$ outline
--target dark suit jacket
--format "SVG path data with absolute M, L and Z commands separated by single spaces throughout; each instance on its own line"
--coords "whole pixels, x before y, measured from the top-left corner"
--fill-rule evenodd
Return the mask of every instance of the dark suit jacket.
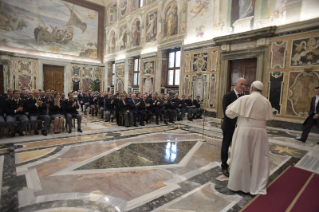
M 229 105 L 237 99 L 236 93 L 232 90 L 224 95 L 222 105 L 223 103 L 224 122 L 223 120 L 222 129 L 225 132 L 233 133 L 235 129 L 236 121 L 237 123 L 237 118 L 231 119 L 227 117 L 225 113 L 226 109 L 228 106 Z
M 146 103 L 141 97 L 139 100 L 140 103 L 138 107 L 138 110 L 141 111 L 145 112 L 146 107 Z
M 125 102 L 125 106 L 124 104 L 122 100 L 123 99 L 119 100 L 119 104 L 118 102 L 119 108 L 119 112 L 121 113 L 125 113 L 128 109 L 129 111 L 129 103 L 126 99 Z
M 54 115 L 59 114 L 64 115 L 65 113 L 64 101 L 62 100 L 60 100 L 60 108 L 54 105 L 54 100 L 50 102 L 50 115 Z
M 30 116 L 43 115 L 47 115 L 47 107 L 46 102 L 44 98 L 41 98 L 42 103 L 43 101 L 42 105 L 37 107 L 35 104 L 36 104 L 36 99 L 34 98 L 27 100 L 27 110 Z
M 77 102 L 75 107 L 72 107 L 73 103 L 78 101 L 74 100 L 76 99 L 73 100 L 68 100 L 64 101 L 64 105 L 65 113 L 68 113 L 72 115 L 79 114 L 77 110 L 78 108 L 79 110 L 79 106 Z
M 310 108 L 309 115 L 303 124 L 305 126 L 310 118 L 312 118 L 315 114 L 315 104 L 316 96 L 312 98 L 311 104 Z M 316 110 L 316 114 L 319 114 L 319 104 L 318 102 Z M 315 121 L 317 121 L 317 126 L 319 129 L 319 118 Z
M 129 105 L 129 109 L 132 111 L 137 111 L 137 107 L 136 104 L 140 101 L 137 99 L 134 100 L 130 98 L 128 101 Z
M 25 112 L 27 112 L 27 106 L 26 101 L 21 99 L 22 98 L 19 98 L 19 102 L 18 103 L 14 100 L 13 99 L 9 99 L 5 101 L 4 110 L 7 116 L 8 115 L 17 115 L 15 114 L 21 115 L 25 115 Z M 14 114 L 14 110 L 15 110 L 21 106 L 23 106 L 23 111 L 22 111 L 15 113 Z

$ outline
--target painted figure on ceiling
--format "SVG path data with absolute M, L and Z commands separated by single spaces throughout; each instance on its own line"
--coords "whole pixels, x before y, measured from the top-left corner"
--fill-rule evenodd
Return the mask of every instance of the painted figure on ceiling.
M 204 11 L 205 10 L 209 9 L 208 8 L 208 4 L 211 3 L 207 0 L 201 1 L 203 0 L 196 0 L 196 2 L 198 5 L 193 7 L 192 9 L 191 7 L 190 13 L 194 13 L 195 14 L 191 17 L 194 18 L 199 14 L 202 16 L 205 14 Z
M 166 23 L 165 28 L 166 26 L 166 38 L 167 38 L 173 35 L 177 34 L 178 26 L 178 20 L 177 9 L 177 5 L 173 4 L 168 9 L 166 13 L 165 21 Z
M 138 46 L 140 43 L 140 20 L 138 19 L 136 19 L 132 25 L 132 45 L 134 46 Z

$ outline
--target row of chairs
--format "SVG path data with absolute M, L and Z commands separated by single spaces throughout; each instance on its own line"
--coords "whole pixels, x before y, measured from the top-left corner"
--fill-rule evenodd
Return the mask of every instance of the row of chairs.
M 6 123 L 2 129 L 0 129 L 0 137 L 3 137 L 5 133 L 9 138 L 10 133 L 10 129 L 8 128 Z M 32 131 L 31 127 L 31 123 L 29 122 L 26 128 L 26 129 L 25 133 L 28 134 L 28 132 L 31 136 Z M 39 126 L 41 131 L 43 127 L 43 120 L 41 119 L 37 119 L 38 125 Z M 65 119 L 64 118 L 64 122 L 62 126 L 62 131 L 63 133 L 66 128 L 67 130 L 67 123 Z M 74 117 L 72 117 L 72 124 L 75 129 L 76 118 Z M 52 120 L 51 118 L 49 125 L 48 126 L 48 132 L 50 132 L 51 128 Z M 19 126 L 21 122 L 18 119 L 16 122 L 16 126 Z

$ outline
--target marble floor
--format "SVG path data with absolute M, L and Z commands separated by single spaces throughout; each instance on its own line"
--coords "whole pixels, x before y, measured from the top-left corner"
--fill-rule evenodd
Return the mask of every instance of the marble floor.
M 50 133 L 47 137 L 31 135 L 11 139 L 7 138 L 0 139 L 0 212 L 22 211 L 51 212 L 65 211 L 72 212 L 89 211 L 124 212 L 186 212 L 239 211 L 255 197 L 241 192 L 233 192 L 227 189 L 228 178 L 222 175 L 220 167 L 220 153 L 222 138 L 219 119 L 208 118 L 191 121 L 180 121 L 167 126 L 162 123 L 160 125 L 150 124 L 136 128 L 119 127 L 114 123 L 106 123 L 95 117 L 86 116 L 83 120 L 83 134 L 78 132 L 55 134 Z M 294 139 L 301 132 L 272 128 L 268 128 L 271 173 L 269 183 L 276 179 L 287 167 L 294 166 L 314 172 L 319 173 L 319 147 L 317 134 L 310 134 L 308 141 L 304 144 Z

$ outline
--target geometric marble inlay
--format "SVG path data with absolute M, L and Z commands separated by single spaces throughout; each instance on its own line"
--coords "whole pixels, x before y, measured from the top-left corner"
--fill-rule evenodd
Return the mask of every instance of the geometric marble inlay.
M 178 164 L 197 142 L 198 141 L 185 141 L 181 142 L 171 142 L 149 143 L 143 143 L 131 144 L 111 153 L 93 161 L 74 170 L 106 169 L 109 168 L 137 167 L 146 166 L 167 165 L 174 164 Z

